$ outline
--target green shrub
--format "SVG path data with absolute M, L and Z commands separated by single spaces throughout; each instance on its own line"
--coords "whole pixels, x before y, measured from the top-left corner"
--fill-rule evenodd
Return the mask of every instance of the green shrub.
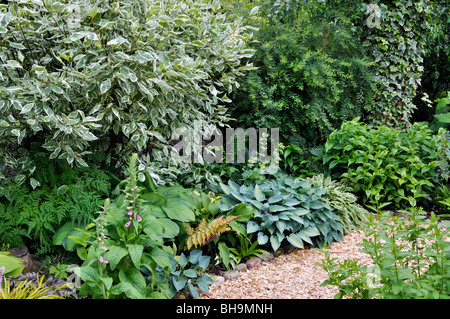
M 230 108 L 240 127 L 255 127 L 280 128 L 280 136 L 283 143 L 296 145 L 304 149 L 319 145 L 325 141 L 329 134 L 343 122 L 362 115 L 365 107 L 369 107 L 373 102 L 375 83 L 371 70 L 372 64 L 366 56 L 357 36 L 353 31 L 353 25 L 340 15 L 333 17 L 323 17 L 319 10 L 320 5 L 314 1 L 307 1 L 307 5 L 297 1 L 299 8 L 285 19 L 279 19 L 269 7 L 262 11 L 261 23 L 256 24 L 261 29 L 254 34 L 257 41 L 254 45 L 256 52 L 252 60 L 258 69 L 250 72 L 240 79 L 240 87 L 236 91 Z
M 415 209 L 404 213 L 406 218 L 394 217 L 388 212 L 369 215 L 369 222 L 363 227 L 366 237 L 360 245 L 364 253 L 368 254 L 373 262 L 373 265 L 369 266 L 353 259 L 337 262 L 337 258 L 331 258 L 329 250 L 325 249 L 325 258 L 319 266 L 323 267 L 328 273 L 329 278 L 321 284 L 337 286 L 339 291 L 334 298 L 358 298 L 367 299 L 371 298 L 392 299 L 448 299 L 450 295 L 450 243 L 446 240 L 449 230 L 440 223 L 438 218 L 433 214 L 428 218 L 425 212 L 419 209 Z
M 33 157 L 29 152 L 34 144 L 51 159 L 59 158 L 81 167 L 86 166 L 87 154 L 104 151 L 112 165 L 127 162 L 126 156 L 136 150 L 157 160 L 168 153 L 170 134 L 178 127 L 191 124 L 193 120 L 206 120 L 212 124 L 222 124 L 228 120 L 224 104 L 231 101 L 227 96 L 235 84 L 236 78 L 252 67 L 241 63 L 242 59 L 251 57 L 254 51 L 245 47 L 251 36 L 242 20 L 229 21 L 217 1 L 170 0 L 162 2 L 128 0 L 114 1 L 45 0 L 41 1 L 10 1 L 0 7 L 0 179 L 13 179 L 19 183 L 32 175 Z
M 345 183 L 354 189 L 357 195 L 361 198 L 363 203 L 376 210 L 384 207 L 395 209 L 414 206 L 422 199 L 430 200 L 429 195 L 438 181 L 439 149 L 442 144 L 442 132 L 436 135 L 431 132 L 426 123 L 415 123 L 408 129 L 396 129 L 385 126 L 373 127 L 362 123 L 355 120 L 344 123 L 340 129 L 332 133 L 326 143 L 323 158 L 324 163 L 336 179 L 340 178 Z

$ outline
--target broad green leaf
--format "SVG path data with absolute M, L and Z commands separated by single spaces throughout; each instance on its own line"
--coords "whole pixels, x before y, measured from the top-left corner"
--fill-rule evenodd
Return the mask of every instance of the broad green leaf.
M 128 282 L 120 282 L 120 283 L 112 287 L 111 292 L 111 293 L 115 295 L 119 295 L 123 293 L 125 293 L 128 298 L 133 299 L 144 299 L 145 297 L 144 295 L 139 292 L 139 291 L 132 283 Z
M 440 122 L 443 123 L 450 123 L 450 113 L 447 113 L 443 114 L 437 114 L 433 116 Z
M 167 217 L 174 220 L 187 222 L 191 222 L 195 221 L 195 214 L 190 207 L 187 206 L 185 201 L 181 200 L 170 200 L 165 203 L 162 207 L 163 211 L 167 214 Z
M 111 246 L 107 248 L 109 249 L 104 255 L 104 259 L 108 261 L 112 270 L 114 270 L 122 259 L 124 256 L 128 255 L 128 251 L 126 248 L 118 246 Z
M 155 249 L 154 247 L 149 255 L 155 262 L 158 265 L 163 268 L 171 266 L 169 257 L 167 253 L 163 250 L 155 247 Z
M 79 275 L 83 281 L 88 282 L 99 284 L 99 275 L 98 270 L 93 268 L 94 267 L 87 266 L 83 266 L 79 268 Z
M 134 244 L 128 244 L 127 247 L 132 261 L 134 265 L 137 269 L 140 269 L 141 265 L 141 260 L 143 251 L 143 247 L 142 245 Z
M 0 252 L 0 267 L 4 266 L 5 270 L 4 275 L 7 276 L 18 277 L 22 272 L 25 267 L 25 265 L 23 264 L 21 259 L 13 256 L 7 256 L 11 253 L 7 252 Z

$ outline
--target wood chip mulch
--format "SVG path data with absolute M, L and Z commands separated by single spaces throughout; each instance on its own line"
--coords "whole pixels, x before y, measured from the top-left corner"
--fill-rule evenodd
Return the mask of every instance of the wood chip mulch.
M 259 267 L 253 268 L 245 272 L 241 272 L 237 278 L 220 283 L 215 283 L 210 286 L 209 293 L 200 297 L 203 299 L 332 299 L 337 292 L 337 288 L 333 286 L 320 286 L 322 282 L 328 278 L 326 271 L 315 264 L 320 263 L 324 257 L 324 253 L 315 249 L 297 249 L 269 261 L 263 262 Z M 334 243 L 331 247 L 331 257 L 342 260 L 352 258 L 368 264 L 372 262 L 367 254 L 357 251 L 362 248 L 356 244 L 362 242 L 365 237 L 364 233 L 360 232 L 354 232 L 344 236 L 343 241 Z

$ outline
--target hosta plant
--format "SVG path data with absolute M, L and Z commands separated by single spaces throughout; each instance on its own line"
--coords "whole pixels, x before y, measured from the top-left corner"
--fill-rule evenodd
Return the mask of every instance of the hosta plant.
M 169 256 L 171 265 L 170 273 L 168 276 L 168 290 L 170 294 L 169 298 L 173 298 L 177 292 L 187 291 L 195 298 L 199 298 L 199 294 L 195 287 L 198 287 L 202 292 L 209 293 L 209 285 L 214 282 L 206 272 L 210 262 L 210 257 L 203 255 L 202 251 L 198 250 L 191 251 L 187 254 L 182 252 L 180 255 L 175 254 L 177 249 L 174 244 L 173 247 L 166 247 L 166 251 L 170 252 Z M 159 266 L 155 269 L 158 271 L 158 278 L 164 278 L 165 276 L 166 270 Z M 153 275 L 147 272 L 148 273 L 150 279 Z
M 220 185 L 224 193 L 221 208 L 227 209 L 241 203 L 245 203 L 258 210 L 246 224 L 246 234 L 256 233 L 256 239 L 260 246 L 270 243 L 272 250 L 277 250 L 284 239 L 295 247 L 303 248 L 305 243 L 322 247 L 325 242 L 331 244 L 334 240 L 341 241 L 343 230 L 340 219 L 333 208 L 324 200 L 325 190 L 314 187 L 309 183 L 303 180 L 294 180 L 287 176 L 282 176 L 276 180 L 268 180 L 263 183 L 248 186 L 244 185 L 240 186 L 229 179 L 228 185 L 224 184 Z

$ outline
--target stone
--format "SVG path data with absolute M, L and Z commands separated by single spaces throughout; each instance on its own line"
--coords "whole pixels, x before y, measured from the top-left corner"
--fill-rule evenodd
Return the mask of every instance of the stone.
M 239 271 L 235 270 L 228 270 L 223 273 L 223 277 L 227 280 L 232 280 L 238 277 L 240 273 Z
M 8 250 L 10 253 L 10 255 L 15 257 L 20 258 L 25 266 L 24 270 L 21 272 L 24 274 L 34 272 L 39 272 L 41 265 L 42 264 L 38 261 L 34 260 L 32 255 L 29 252 L 26 246 L 23 246 L 19 247 L 14 247 Z
M 250 259 L 246 262 L 246 264 L 248 268 L 249 269 L 257 267 L 260 265 L 262 261 L 261 258 L 257 257 L 254 257 Z
M 273 253 L 274 257 L 278 257 L 284 254 L 284 249 L 280 247 L 281 248 L 279 248 Z
M 248 269 L 246 264 L 245 263 L 242 263 L 238 264 L 235 268 L 235 270 L 242 272 L 246 272 Z
M 215 283 L 220 284 L 224 282 L 225 282 L 226 279 L 222 276 L 216 275 L 215 275 L 211 276 L 211 277 L 214 282 Z
M 274 255 L 272 253 L 269 252 L 261 254 L 260 259 L 261 257 L 262 261 L 269 261 L 273 259 L 274 259 Z

